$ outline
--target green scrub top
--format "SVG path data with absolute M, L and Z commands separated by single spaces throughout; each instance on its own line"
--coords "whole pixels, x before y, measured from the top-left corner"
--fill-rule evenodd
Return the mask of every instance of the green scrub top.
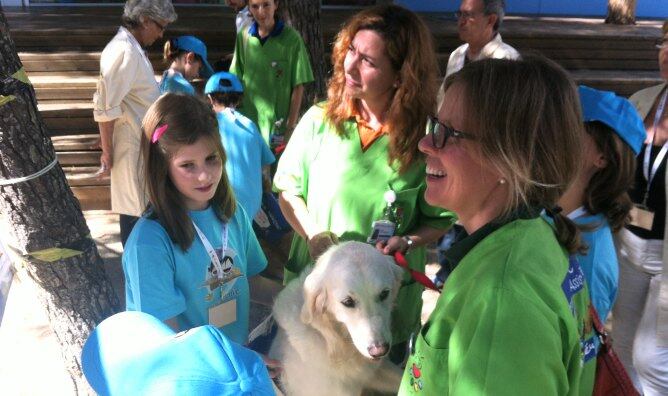
M 575 260 L 570 261 L 555 237 L 552 227 L 542 218 L 512 220 L 486 236 L 468 251 L 447 280 L 442 293 L 432 314 L 417 336 L 406 366 L 398 395 L 579 395 L 583 360 L 582 343 L 589 300 L 583 274 Z
M 398 173 L 398 166 L 388 165 L 389 137 L 384 134 L 365 151 L 362 150 L 357 125 L 353 118 L 343 124 L 344 136 L 337 135 L 333 125 L 325 119 L 324 103 L 312 107 L 301 119 L 279 161 L 274 181 L 275 191 L 284 191 L 304 199 L 310 215 L 319 226 L 334 233 L 343 241 L 347 240 L 366 241 L 372 229 L 372 223 L 382 218 L 383 210 L 386 206 L 383 196 L 390 189 L 395 191 L 399 226 L 396 235 L 405 235 L 423 225 L 445 230 L 453 224 L 456 218 L 452 212 L 428 205 L 424 199 L 425 181 L 425 164 L 419 160 L 403 173 Z M 406 272 L 392 317 L 393 325 L 393 343 L 404 342 L 419 326 L 422 286 L 414 282 Z M 286 282 L 296 277 L 307 265 L 312 263 L 305 240 L 295 233 L 284 277 Z M 424 271 L 426 256 L 425 247 L 416 247 L 408 252 L 406 258 L 411 268 Z
M 271 36 L 262 44 L 259 38 L 248 33 L 248 29 L 243 30 L 237 34 L 234 55 L 229 71 L 234 74 L 243 82 L 244 90 L 244 95 L 241 108 L 236 109 L 252 120 L 258 127 L 265 141 L 270 144 L 270 135 L 277 120 L 283 119 L 281 133 L 284 132 L 288 116 L 293 88 L 299 85 L 311 82 L 314 78 L 307 50 L 299 33 L 290 27 L 284 26 L 279 34 Z

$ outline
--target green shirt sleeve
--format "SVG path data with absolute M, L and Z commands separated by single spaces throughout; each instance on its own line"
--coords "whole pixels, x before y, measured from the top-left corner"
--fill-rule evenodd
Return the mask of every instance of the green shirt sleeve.
M 305 46 L 304 42 L 299 33 L 295 31 L 297 38 L 297 44 L 295 49 L 296 53 L 295 62 L 295 67 L 293 68 L 292 87 L 307 83 L 314 81 L 314 77 L 308 52 Z
M 319 130 L 323 120 L 323 110 L 319 105 L 315 105 L 303 116 L 295 128 L 285 150 L 279 160 L 273 182 L 273 188 L 275 192 L 280 192 L 284 191 L 292 195 L 299 196 L 306 198 L 306 188 L 308 180 L 308 163 L 305 157 L 319 148 L 313 145 L 315 132 Z

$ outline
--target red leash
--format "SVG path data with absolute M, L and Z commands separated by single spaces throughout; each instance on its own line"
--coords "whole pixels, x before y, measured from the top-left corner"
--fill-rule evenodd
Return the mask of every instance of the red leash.
M 394 253 L 394 257 L 397 264 L 408 271 L 413 279 L 424 286 L 428 288 L 436 291 L 440 293 L 441 291 L 424 273 L 414 270 L 408 267 L 408 264 L 404 256 L 401 252 L 397 251 Z

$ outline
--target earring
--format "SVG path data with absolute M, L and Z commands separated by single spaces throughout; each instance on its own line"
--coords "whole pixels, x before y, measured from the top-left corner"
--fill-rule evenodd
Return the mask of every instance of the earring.
M 506 184 L 507 181 L 503 178 L 502 178 L 498 180 L 498 183 L 502 185 Z

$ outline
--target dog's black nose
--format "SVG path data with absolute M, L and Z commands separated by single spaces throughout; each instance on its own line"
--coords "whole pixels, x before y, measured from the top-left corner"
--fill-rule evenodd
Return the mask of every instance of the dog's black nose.
M 389 344 L 387 343 L 381 343 L 383 344 L 376 343 L 372 343 L 368 348 L 369 355 L 373 357 L 374 358 L 379 358 L 384 356 L 388 353 L 389 349 Z

